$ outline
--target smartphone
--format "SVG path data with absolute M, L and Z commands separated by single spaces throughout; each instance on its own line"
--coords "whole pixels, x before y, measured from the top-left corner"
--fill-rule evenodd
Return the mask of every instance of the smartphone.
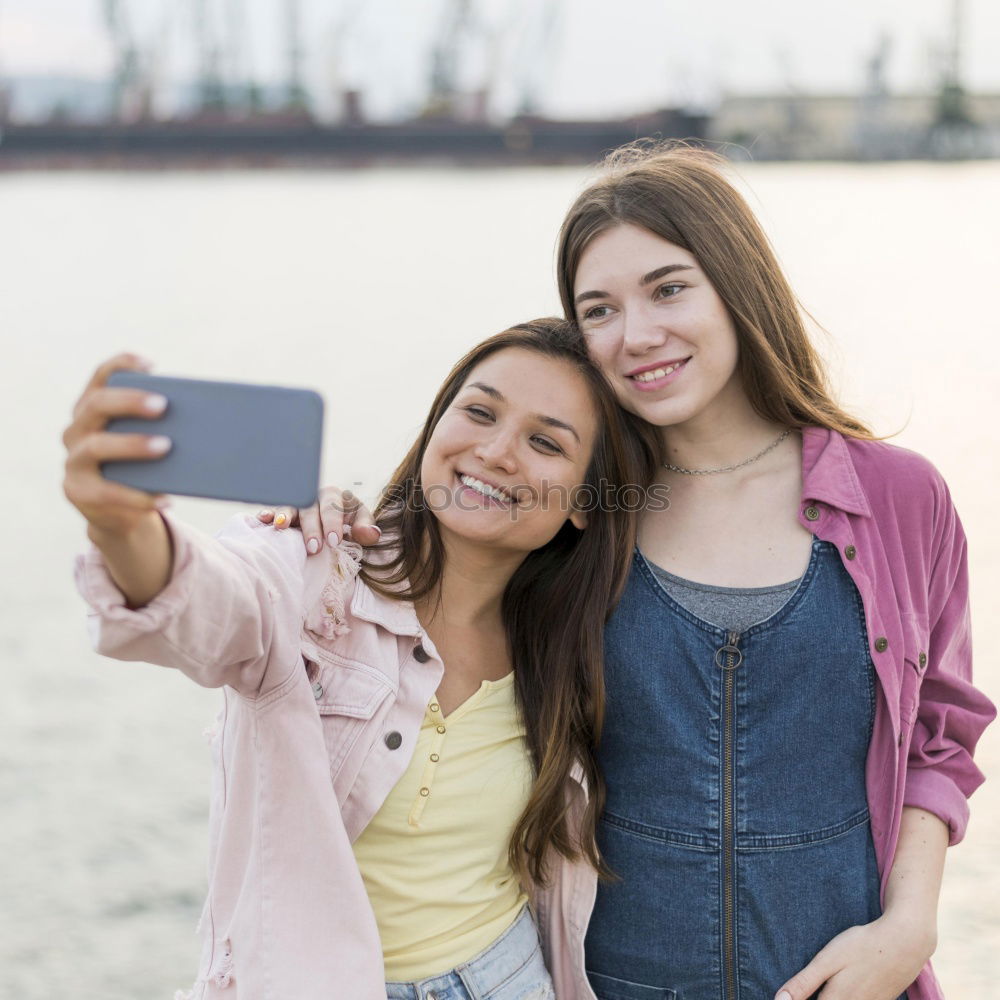
M 101 465 L 104 477 L 152 493 L 162 493 L 303 508 L 314 504 L 318 492 L 324 407 L 322 397 L 312 390 L 159 376 L 132 371 L 116 371 L 106 380 L 109 386 L 135 388 L 165 396 L 169 403 L 160 418 L 115 418 L 108 423 L 108 431 L 168 436 L 173 447 L 160 459 L 105 462 Z

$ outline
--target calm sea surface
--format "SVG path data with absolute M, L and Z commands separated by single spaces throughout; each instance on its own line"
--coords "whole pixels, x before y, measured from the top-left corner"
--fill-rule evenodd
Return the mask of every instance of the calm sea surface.
M 71 585 L 71 556 L 84 544 L 83 524 L 61 496 L 61 433 L 76 395 L 98 360 L 126 347 L 154 358 L 160 372 L 313 386 L 326 394 L 329 409 L 325 477 L 371 496 L 402 454 L 450 363 L 475 341 L 522 319 L 558 311 L 552 264 L 556 226 L 588 173 L 564 168 L 495 171 L 393 170 L 326 172 L 0 175 L 0 271 L 2 454 L 0 478 L 6 513 L 0 593 L 0 804 L 0 998 L 166 999 L 193 979 L 197 947 L 194 931 L 205 883 L 208 759 L 202 731 L 214 715 L 218 697 L 161 668 L 101 660 L 88 649 L 83 605 Z M 978 683 L 1000 701 L 1000 663 L 995 627 L 1000 591 L 997 401 L 1000 396 L 1000 315 L 996 303 L 1000 214 L 1000 164 L 870 166 L 741 166 L 740 175 L 805 305 L 826 330 L 819 341 L 844 401 L 900 443 L 929 455 L 947 477 L 970 537 Z M 948 855 L 936 966 L 949 1000 L 990 1000 L 1000 979 L 1000 726 L 983 739 L 977 759 L 991 780 L 974 795 L 968 838 Z M 180 500 L 177 513 L 211 530 L 233 510 L 228 505 Z

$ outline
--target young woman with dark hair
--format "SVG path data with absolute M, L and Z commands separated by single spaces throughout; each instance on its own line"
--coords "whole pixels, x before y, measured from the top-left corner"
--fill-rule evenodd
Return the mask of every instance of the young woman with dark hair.
M 78 586 L 91 606 L 96 647 L 106 655 L 176 667 L 202 685 L 224 688 L 225 700 L 215 735 L 210 884 L 202 922 L 204 950 L 192 997 L 399 1000 L 539 1000 L 584 977 L 582 933 L 566 903 L 566 889 L 602 868 L 594 837 L 604 789 L 594 757 L 604 709 L 602 627 L 625 579 L 635 536 L 635 516 L 624 506 L 576 502 L 607 484 L 648 480 L 657 445 L 619 408 L 605 378 L 580 349 L 578 334 L 563 320 L 542 320 L 512 328 L 472 349 L 444 380 L 421 434 L 397 470 L 377 511 L 384 539 L 362 564 L 358 545 L 344 540 L 307 563 L 301 541 L 240 516 L 211 540 L 156 509 L 155 499 L 101 478 L 100 461 L 161 455 L 155 438 L 107 434 L 109 417 L 154 412 L 146 394 L 104 385 L 111 370 L 136 366 L 135 358 L 119 357 L 98 368 L 67 429 L 66 494 L 86 518 L 94 548 L 77 563 Z

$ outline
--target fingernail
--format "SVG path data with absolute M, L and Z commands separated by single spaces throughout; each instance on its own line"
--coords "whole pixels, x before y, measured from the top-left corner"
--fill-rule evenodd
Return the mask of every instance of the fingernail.
M 315 554 L 319 551 L 320 543 L 318 539 L 314 538 L 309 538 L 307 545 L 307 551 L 311 554 Z
M 146 396 L 143 401 L 143 408 L 148 412 L 154 414 L 162 413 L 166 408 L 168 401 L 166 397 L 158 394 L 152 394 Z
M 783 990 L 777 995 L 776 1000 L 792 1000 L 791 994 L 784 990 Z
M 344 538 L 350 538 L 352 535 L 352 528 L 350 524 L 345 524 L 343 527 L 343 532 Z
M 382 529 L 377 525 L 371 525 L 372 529 L 376 532 L 380 539 L 382 534 Z
M 257 515 L 258 519 L 262 519 L 266 517 L 273 517 L 273 511 L 269 509 L 261 509 Z
M 148 370 L 153 367 L 153 362 L 145 357 L 137 355 L 134 355 L 134 362 L 141 368 Z
M 280 513 L 275 517 L 274 522 L 275 527 L 283 527 L 288 519 L 286 514 Z
M 154 454 L 162 454 L 168 451 L 171 446 L 171 442 L 170 438 L 163 436 L 154 436 L 149 439 L 147 443 L 148 451 Z
M 328 533 L 327 538 L 328 543 L 331 548 L 335 548 L 339 543 L 339 539 L 337 533 L 332 531 Z
M 167 497 L 161 497 L 156 499 L 155 504 L 156 509 L 161 510 L 169 509 L 172 505 L 172 500 Z

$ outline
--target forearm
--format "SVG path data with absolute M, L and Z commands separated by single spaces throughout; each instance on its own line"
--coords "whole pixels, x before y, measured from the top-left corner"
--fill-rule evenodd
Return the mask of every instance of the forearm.
M 127 533 L 105 531 L 91 524 L 88 528 L 88 537 L 100 551 L 112 579 L 124 597 L 130 610 L 140 608 L 148 604 L 165 588 L 171 577 L 173 554 L 170 534 L 159 512 L 153 512 L 143 518 Z
M 937 815 L 920 808 L 907 806 L 903 808 L 899 836 L 891 871 L 885 890 L 884 913 L 894 919 L 901 918 L 911 925 L 913 933 L 922 935 L 932 952 L 937 940 L 937 912 L 946 852 L 949 840 L 949 827 Z

